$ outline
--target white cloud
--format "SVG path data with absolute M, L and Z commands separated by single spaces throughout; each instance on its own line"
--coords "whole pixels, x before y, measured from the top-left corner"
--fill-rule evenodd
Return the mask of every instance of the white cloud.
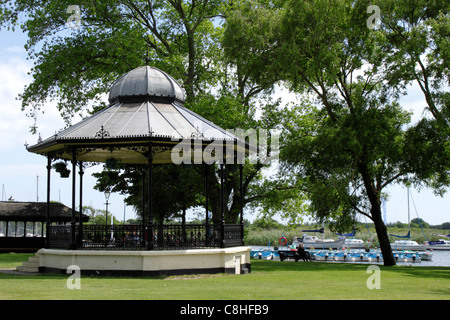
M 20 179 L 38 175 L 44 176 L 46 173 L 45 166 L 41 164 L 25 162 L 26 163 L 10 163 L 0 166 L 0 176 L 4 179 Z M 31 159 L 27 159 L 28 162 Z
M 14 56 L 0 62 L 0 150 L 13 148 L 19 144 L 22 145 L 26 142 L 33 144 L 37 141 L 38 136 L 34 135 L 30 132 L 30 127 L 34 125 L 34 118 L 27 116 L 27 112 L 21 110 L 21 101 L 17 99 L 24 89 L 27 84 L 32 80 L 28 73 L 33 65 L 29 62 Z M 41 132 L 43 139 L 51 135 L 65 125 L 59 114 L 54 103 L 48 103 L 45 107 L 45 114 L 38 112 L 37 119 L 38 132 Z M 2 50 L 8 52 L 12 48 L 7 48 Z
M 37 142 L 38 136 L 31 133 L 30 128 L 34 123 L 34 119 L 27 116 L 25 112 L 21 110 L 21 101 L 17 100 L 18 95 L 23 92 L 24 88 L 33 78 L 28 75 L 33 63 L 25 59 L 26 55 L 23 48 L 15 44 L 18 40 L 11 36 L 7 38 L 1 30 L 0 51 L 0 187 L 2 192 L 0 200 L 6 200 L 10 197 L 18 201 L 45 201 L 46 197 L 46 181 L 47 175 L 46 168 L 47 158 L 28 152 L 25 147 L 25 142 L 32 145 Z M 39 132 L 44 140 L 66 125 L 58 112 L 55 102 L 45 103 L 44 109 L 45 113 L 38 112 L 37 124 Z M 96 180 L 91 176 L 92 172 L 100 171 L 102 167 L 86 170 L 83 184 L 85 205 L 92 205 L 96 208 L 104 208 L 104 194 L 93 190 Z M 51 200 L 62 201 L 65 205 L 71 206 L 71 179 L 60 179 L 57 173 L 52 172 L 51 183 Z M 123 196 L 119 194 L 113 194 L 110 200 L 110 210 L 118 219 L 122 219 L 124 213 Z M 131 208 L 127 208 L 126 218 L 133 218 L 135 214 Z M 74 117 L 74 122 L 79 121 L 79 117 Z M 14 43 L 10 45 L 10 39 L 14 39 Z
M 13 57 L 0 63 L 0 146 L 0 150 L 6 148 L 13 148 L 19 139 L 22 139 L 22 146 L 27 131 L 29 131 L 29 127 L 32 123 L 31 119 L 27 118 L 21 110 L 21 103 L 16 99 L 28 81 L 27 73 L 30 67 L 28 63 L 24 62 L 20 59 Z

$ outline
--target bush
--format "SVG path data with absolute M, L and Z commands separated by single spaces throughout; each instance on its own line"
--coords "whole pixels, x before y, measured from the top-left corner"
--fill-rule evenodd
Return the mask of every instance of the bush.
M 295 236 L 301 236 L 304 234 L 303 229 L 320 229 L 313 226 L 308 226 L 298 227 L 294 229 L 289 229 L 284 226 L 278 228 L 262 229 L 253 225 L 250 227 L 245 229 L 245 241 L 246 245 L 265 246 L 269 245 L 269 241 L 271 246 L 279 246 L 279 238 L 284 235 L 288 240 L 290 244 Z M 436 241 L 440 237 L 432 235 L 435 233 L 439 234 L 441 231 L 435 227 L 435 228 L 418 228 L 411 227 L 411 240 L 421 243 L 425 241 Z M 356 238 L 361 239 L 366 242 L 368 239 L 372 244 L 376 248 L 379 244 L 374 226 L 372 225 L 360 224 L 357 228 Z M 408 229 L 402 226 L 398 228 L 396 224 L 390 224 L 388 227 L 388 233 L 404 236 L 408 233 Z M 324 238 L 338 239 L 338 235 L 325 228 Z M 401 238 L 390 237 L 391 242 L 398 240 Z M 309 233 L 307 234 L 316 235 L 322 238 L 322 234 Z
M 284 226 L 275 220 L 271 218 L 261 218 L 254 220 L 254 222 L 252 223 L 252 227 L 256 228 L 267 229 L 280 229 L 284 228 Z

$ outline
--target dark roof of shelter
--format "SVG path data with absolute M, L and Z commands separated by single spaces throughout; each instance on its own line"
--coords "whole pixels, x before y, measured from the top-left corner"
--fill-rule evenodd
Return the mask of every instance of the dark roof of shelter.
M 15 221 L 46 221 L 46 214 L 47 202 L 28 202 L 6 201 L 2 201 L 0 204 L 0 220 Z M 70 222 L 72 215 L 72 209 L 61 203 L 50 202 L 50 220 L 53 222 Z M 86 221 L 90 218 L 86 215 L 83 215 L 83 221 Z M 76 220 L 79 220 L 79 212 L 75 211 Z

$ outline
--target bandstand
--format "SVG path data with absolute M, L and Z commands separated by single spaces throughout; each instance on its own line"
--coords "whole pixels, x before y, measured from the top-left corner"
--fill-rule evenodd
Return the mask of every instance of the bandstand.
M 253 147 L 246 142 L 193 112 L 184 106 L 185 92 L 170 75 L 156 68 L 144 66 L 132 70 L 121 77 L 113 85 L 109 94 L 109 106 L 74 125 L 32 146 L 27 146 L 28 151 L 47 157 L 47 231 L 45 248 L 38 250 L 40 272 L 66 273 L 68 266 L 78 266 L 82 274 L 105 275 L 131 275 L 135 276 L 169 274 L 208 273 L 242 273 L 250 271 L 250 248 L 244 246 L 243 233 L 242 170 L 242 161 Z M 152 199 L 152 169 L 154 165 L 170 163 L 186 163 L 205 166 L 219 165 L 221 192 L 221 224 L 212 224 L 208 217 L 208 195 L 206 191 L 206 216 L 204 224 L 172 225 L 154 225 L 152 211 L 152 201 L 142 201 L 142 224 L 109 226 L 85 225 L 76 215 L 77 187 L 79 191 L 79 207 L 82 207 L 83 196 L 82 191 L 83 171 L 87 163 L 106 163 L 112 161 L 135 166 L 142 171 L 146 187 L 147 199 Z M 55 162 L 70 162 L 72 170 L 72 217 L 70 225 L 59 226 L 51 225 L 49 218 L 51 179 L 51 170 Z M 240 180 L 240 222 L 236 224 L 225 224 L 224 211 L 226 204 L 223 194 L 224 164 L 239 164 Z M 77 186 L 77 170 L 79 177 Z

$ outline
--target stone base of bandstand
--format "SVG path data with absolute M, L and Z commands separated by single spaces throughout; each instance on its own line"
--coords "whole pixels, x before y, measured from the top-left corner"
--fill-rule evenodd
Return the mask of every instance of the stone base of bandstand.
M 39 273 L 56 273 L 67 274 L 68 269 L 79 268 L 81 275 L 106 276 L 131 276 L 135 277 L 146 276 L 225 273 L 230 274 L 243 274 L 251 272 L 250 253 L 250 247 L 241 246 L 229 248 L 176 250 L 134 251 L 92 250 L 76 250 L 42 249 L 38 250 L 39 262 Z

